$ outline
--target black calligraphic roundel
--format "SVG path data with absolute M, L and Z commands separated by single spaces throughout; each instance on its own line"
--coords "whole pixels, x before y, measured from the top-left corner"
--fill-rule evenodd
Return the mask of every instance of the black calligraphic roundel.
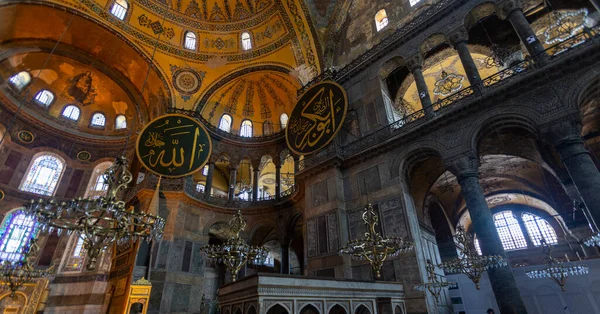
M 137 154 L 139 159 L 144 166 L 154 173 L 164 177 L 175 178 L 191 174 L 202 168 L 207 162 L 212 150 L 212 143 L 209 135 L 206 129 L 196 120 L 185 115 L 173 114 L 168 114 L 155 119 L 145 126 L 137 139 L 136 148 Z
M 313 86 L 302 95 L 293 110 L 288 122 L 286 130 L 286 139 L 289 149 L 295 153 L 301 155 L 307 155 L 318 151 L 328 145 L 335 137 L 337 133 L 341 128 L 345 119 L 348 107 L 348 102 L 345 90 L 338 84 L 332 81 L 323 81 Z

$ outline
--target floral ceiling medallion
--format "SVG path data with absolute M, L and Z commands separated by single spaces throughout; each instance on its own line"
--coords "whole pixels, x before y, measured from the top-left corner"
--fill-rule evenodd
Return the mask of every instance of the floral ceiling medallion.
M 583 29 L 588 21 L 588 10 L 584 8 L 576 11 L 564 12 L 551 12 L 550 25 L 545 30 L 544 32 L 545 44 L 555 44 L 561 42 L 578 33 Z
M 446 71 L 442 71 L 441 75 L 441 79 L 437 80 L 435 83 L 434 95 L 448 96 L 462 88 L 462 83 L 464 79 L 464 76 L 459 75 L 452 73 L 448 74 Z
M 198 72 L 190 68 L 180 68 L 174 65 L 171 65 L 172 79 L 173 84 L 175 88 L 180 94 L 183 100 L 186 101 L 190 99 L 192 95 L 198 92 L 201 86 L 206 72 L 202 71 Z

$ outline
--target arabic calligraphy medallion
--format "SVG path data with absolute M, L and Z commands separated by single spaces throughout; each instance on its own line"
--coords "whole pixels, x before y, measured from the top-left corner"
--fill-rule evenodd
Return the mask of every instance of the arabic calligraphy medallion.
M 345 119 L 348 107 L 348 102 L 346 93 L 343 87 L 332 81 L 323 81 L 308 89 L 300 98 L 293 110 L 286 131 L 286 139 L 289 149 L 295 153 L 301 155 L 307 155 L 319 151 L 330 143 L 335 137 L 337 133 L 341 128 Z
M 194 173 L 204 166 L 210 156 L 212 148 L 212 143 L 209 135 L 206 129 L 196 120 L 185 115 L 175 114 L 171 114 L 158 117 L 145 126 L 137 140 L 136 147 L 137 154 L 139 159 L 144 166 L 154 173 L 163 177 L 174 178 L 185 176 Z

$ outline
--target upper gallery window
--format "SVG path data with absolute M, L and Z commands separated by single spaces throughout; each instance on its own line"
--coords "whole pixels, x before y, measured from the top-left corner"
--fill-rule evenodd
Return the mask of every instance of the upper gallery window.
M 113 162 L 107 161 L 99 164 L 95 167 L 90 178 L 85 196 L 87 198 L 96 198 L 104 195 L 109 185 L 105 182 L 105 178 L 104 174 L 107 169 L 112 165 Z
M 196 191 L 200 193 L 203 193 L 205 190 L 205 185 L 202 183 L 197 183 L 196 187 Z
M 544 219 L 532 214 L 528 213 L 523 213 L 522 218 L 530 238 L 532 242 L 535 246 L 541 246 L 541 239 L 543 239 L 549 244 L 555 244 L 558 242 L 556 233 L 553 227 Z
M 59 179 L 62 174 L 64 167 L 64 163 L 57 156 L 46 154 L 37 157 L 33 160 L 21 185 L 20 190 L 37 194 L 51 196 L 53 195 L 57 186 Z
M 219 129 L 220 129 L 226 132 L 231 132 L 232 118 L 230 115 L 224 114 L 221 118 L 220 122 L 219 123 Z
M 241 36 L 242 46 L 243 50 L 248 50 L 252 49 L 252 42 L 251 38 L 250 33 L 246 32 L 243 32 Z
M 118 129 L 123 129 L 127 128 L 127 121 L 125 116 L 124 115 L 120 115 L 116 117 L 115 124 L 115 128 Z
M 386 27 L 388 24 L 388 18 L 385 9 L 382 9 L 376 13 L 375 17 L 376 27 L 377 31 L 379 31 Z
M 9 82 L 13 84 L 18 90 L 20 90 L 30 83 L 31 79 L 31 77 L 29 73 L 25 71 L 23 71 L 16 74 L 9 78 Z
M 240 136 L 245 137 L 252 137 L 252 122 L 249 120 L 244 120 L 242 123 L 240 131 Z
M 280 117 L 281 129 L 285 129 L 287 125 L 289 118 L 287 114 L 286 113 L 282 113 Z
M 51 104 L 54 99 L 54 94 L 51 92 L 47 90 L 42 90 L 35 96 L 35 100 L 41 104 L 48 106 Z
M 68 119 L 75 121 L 77 121 L 80 115 L 80 109 L 77 107 L 73 105 L 67 105 L 63 111 L 62 116 Z
M 413 6 L 420 2 L 422 0 L 408 0 L 410 1 L 410 5 Z
M 128 3 L 124 0 L 116 0 L 111 8 L 111 14 L 123 21 L 125 17 L 127 12 L 128 7 Z
M 185 33 L 185 37 L 184 48 L 191 50 L 195 50 L 196 48 L 196 43 L 197 41 L 195 33 L 188 31 Z
M 36 221 L 34 217 L 28 215 L 19 208 L 8 213 L 4 219 L 0 232 L 1 236 L 0 241 L 0 260 L 5 261 L 17 262 L 21 260 L 23 248 L 27 245 L 32 234 L 35 231 Z
M 505 211 L 494 214 L 494 219 L 497 231 L 502 243 L 505 250 L 512 250 L 523 249 L 527 247 L 527 243 L 517 220 L 514 214 L 510 211 Z
M 92 117 L 91 121 L 91 125 L 94 126 L 98 126 L 102 127 L 105 126 L 106 120 L 105 116 L 101 113 L 95 113 Z
M 272 122 L 267 120 L 268 121 L 264 121 L 263 126 L 263 136 L 268 136 L 272 134 L 273 132 L 273 124 Z

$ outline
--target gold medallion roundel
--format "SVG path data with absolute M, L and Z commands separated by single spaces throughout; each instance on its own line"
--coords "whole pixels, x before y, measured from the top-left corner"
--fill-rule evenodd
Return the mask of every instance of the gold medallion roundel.
M 304 93 L 299 99 L 290 116 L 286 131 L 286 139 L 288 147 L 293 152 L 300 155 L 307 155 L 319 151 L 330 143 L 335 137 L 341 128 L 345 119 L 348 107 L 348 102 L 346 93 L 343 87 L 332 81 L 323 81 L 313 86 Z
M 137 140 L 136 147 L 136 152 L 141 163 L 152 172 L 163 177 L 174 178 L 185 176 L 194 173 L 203 167 L 209 159 L 212 148 L 212 144 L 209 133 L 198 121 L 185 115 L 175 114 L 170 114 L 156 118 L 144 127 Z

